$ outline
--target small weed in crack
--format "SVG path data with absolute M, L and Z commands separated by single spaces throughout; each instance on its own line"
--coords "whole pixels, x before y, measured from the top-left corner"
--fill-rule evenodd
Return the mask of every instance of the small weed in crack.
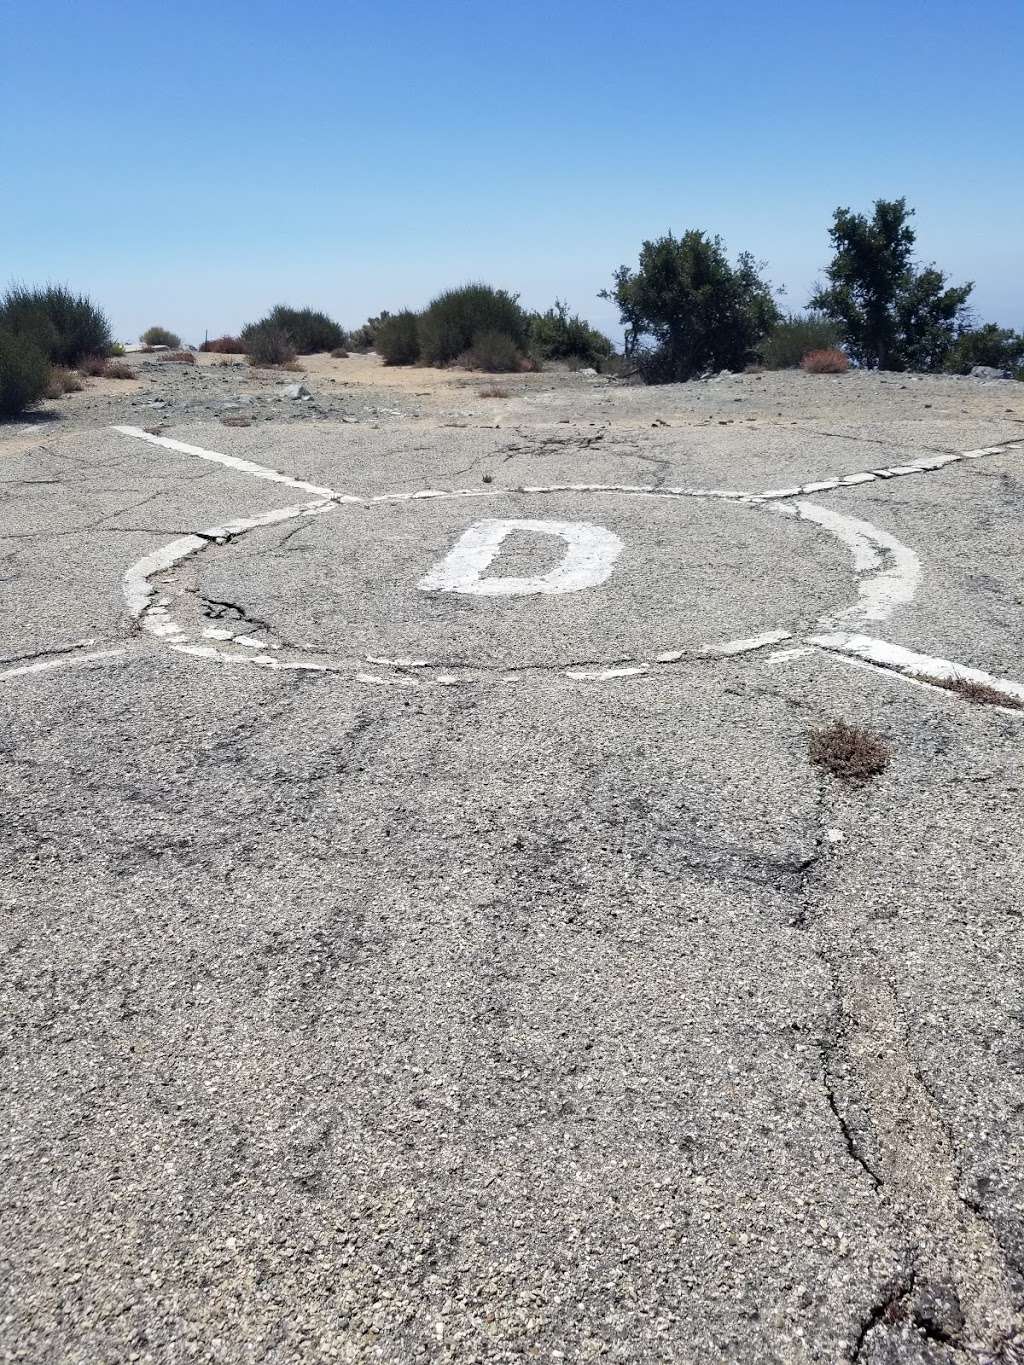
M 828 726 L 811 732 L 809 739 L 809 757 L 811 762 L 823 767 L 836 776 L 850 782 L 861 783 L 882 772 L 890 761 L 891 751 L 882 737 L 862 727 L 839 720 Z
M 943 677 L 926 674 L 914 674 L 916 680 L 954 693 L 966 701 L 981 705 L 995 705 L 1017 710 L 1024 710 L 1024 701 L 989 684 L 977 681 L 958 675 Z

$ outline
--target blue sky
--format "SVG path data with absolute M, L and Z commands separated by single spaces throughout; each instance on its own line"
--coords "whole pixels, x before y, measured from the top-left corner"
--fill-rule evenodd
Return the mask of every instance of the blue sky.
M 440 287 L 477 277 L 518 291 L 528 306 L 547 307 L 557 295 L 616 335 L 616 311 L 594 297 L 620 263 L 634 261 L 643 238 L 696 226 L 721 235 L 731 253 L 749 248 L 787 290 L 784 303 L 801 307 L 827 256 L 831 210 L 903 194 L 917 210 L 918 251 L 958 279 L 975 279 L 978 317 L 1024 327 L 1024 145 L 1020 101 L 1024 51 L 1024 3 L 996 0 L 979 7 L 956 0 L 692 3 L 688 0 L 563 0 L 555 4 L 313 0 L 295 6 L 254 0 L 165 0 L 137 5 L 118 0 L 0 0 L 0 282 L 66 280 L 103 302 L 122 340 L 159 321 L 193 341 L 236 328 L 277 301 L 315 305 L 353 326 L 382 308 L 419 307 Z

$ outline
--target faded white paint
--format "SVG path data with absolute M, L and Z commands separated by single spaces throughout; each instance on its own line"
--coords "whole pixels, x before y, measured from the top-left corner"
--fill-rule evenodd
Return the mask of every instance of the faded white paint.
M 851 656 L 863 661 L 909 677 L 913 680 L 930 677 L 952 680 L 958 678 L 984 684 L 1020 701 L 1024 701 L 1024 684 L 1008 679 L 999 678 L 981 670 L 908 649 L 874 637 L 856 633 L 830 632 L 808 637 L 808 643 L 825 650 Z
M 921 567 L 917 554 L 888 533 L 867 522 L 809 502 L 796 503 L 797 516 L 820 526 L 841 541 L 851 552 L 858 577 L 858 601 L 850 607 L 823 620 L 822 624 L 876 622 L 887 620 L 895 610 L 913 599 L 920 581 Z
M 608 578 L 616 560 L 624 547 L 618 536 L 605 528 L 591 523 L 522 519 L 484 519 L 466 529 L 444 559 L 420 579 L 417 586 L 423 591 L 485 596 L 518 596 L 540 594 L 564 594 L 599 585 Z M 507 536 L 514 531 L 557 536 L 565 542 L 566 548 L 562 560 L 553 568 L 543 575 L 483 578 L 482 574 L 494 560 Z
M 268 467 L 249 461 L 150 433 L 138 427 L 127 425 L 116 425 L 112 428 L 120 433 L 155 445 L 221 465 L 232 470 L 260 479 L 274 482 L 316 494 L 320 497 L 340 501 L 360 501 L 362 500 L 335 493 L 332 489 L 292 478 Z
M 769 645 L 791 638 L 791 632 L 781 629 L 777 629 L 751 637 L 733 640 L 705 646 L 708 651 L 718 654 L 728 656 L 741 654 L 757 650 Z
M 108 659 L 125 655 L 128 651 L 123 648 L 115 648 L 78 655 L 57 657 L 0 671 L 0 679 L 4 679 L 41 673 L 58 667 L 75 666 L 94 661 Z

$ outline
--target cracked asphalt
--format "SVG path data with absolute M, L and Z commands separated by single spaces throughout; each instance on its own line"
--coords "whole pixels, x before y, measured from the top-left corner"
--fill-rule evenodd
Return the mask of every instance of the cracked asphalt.
M 1023 712 L 981 705 L 805 641 L 824 621 L 1012 682 L 1024 682 L 1024 387 L 904 376 L 750 375 L 648 391 L 565 373 L 521 377 L 503 401 L 442 387 L 419 394 L 309 376 L 312 404 L 225 428 L 226 374 L 178 376 L 153 365 L 123 398 L 86 392 L 0 433 L 0 802 L 4 1073 L 9 1114 L 1 1176 L 0 1360 L 35 1362 L 583 1361 L 956 1363 L 1024 1361 Z M 479 518 L 599 524 L 624 544 L 606 579 L 571 593 L 494 597 L 425 591 L 417 583 Z M 807 494 L 815 505 L 896 538 L 920 567 L 908 591 L 884 596 L 906 566 L 760 494 L 993 446 L 994 454 Z M 892 759 L 871 783 L 851 786 L 808 763 L 809 731 L 841 717 L 882 734 Z M 557 537 L 515 530 L 487 573 L 545 576 L 564 551 Z M 332 490 L 334 500 L 121 431 L 157 401 L 159 436 Z M 148 600 L 133 616 L 122 579 L 142 561 Z M 199 535 L 187 554 L 159 559 L 166 545 Z

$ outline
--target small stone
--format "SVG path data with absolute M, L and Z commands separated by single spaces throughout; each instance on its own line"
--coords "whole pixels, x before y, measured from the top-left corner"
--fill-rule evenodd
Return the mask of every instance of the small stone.
M 1004 369 L 990 366 L 980 365 L 974 365 L 970 371 L 970 377 L 977 379 L 994 380 L 1011 379 L 1010 371 Z
M 293 383 L 285 386 L 283 390 L 283 397 L 293 400 L 297 400 L 310 397 L 309 391 L 303 383 Z

